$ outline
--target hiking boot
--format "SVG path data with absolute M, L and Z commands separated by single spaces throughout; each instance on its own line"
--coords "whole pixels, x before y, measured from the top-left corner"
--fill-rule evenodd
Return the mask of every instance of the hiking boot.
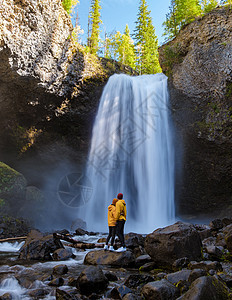
M 115 251 L 112 245 L 111 247 L 110 245 L 109 250 L 110 251 Z
M 126 251 L 126 247 L 120 247 L 120 248 L 115 251 L 117 252 L 122 252 Z
M 105 245 L 104 248 L 105 252 L 107 250 L 109 250 L 108 245 Z

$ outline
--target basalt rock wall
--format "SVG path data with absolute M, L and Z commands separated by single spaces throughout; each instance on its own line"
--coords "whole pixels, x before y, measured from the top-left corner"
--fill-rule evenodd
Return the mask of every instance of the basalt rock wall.
M 110 75 L 116 72 L 133 73 L 134 71 L 127 67 L 118 64 L 110 60 L 99 59 L 86 52 L 73 38 L 73 28 L 70 18 L 63 8 L 61 0 L 2 0 L 0 4 L 0 141 L 0 160 L 21 171 L 31 179 L 31 169 L 38 169 L 36 178 L 44 165 L 46 171 L 49 164 L 52 168 L 57 166 L 61 161 L 70 160 L 81 166 L 87 153 L 93 121 L 98 105 L 102 89 Z
M 177 210 L 179 214 L 203 215 L 212 214 L 217 215 L 231 212 L 230 206 L 232 201 L 232 118 L 232 11 L 229 7 L 216 9 L 183 28 L 177 37 L 160 48 L 160 62 L 163 70 L 169 77 L 169 85 L 173 119 L 176 127 L 177 161 L 177 183 L 176 188 Z

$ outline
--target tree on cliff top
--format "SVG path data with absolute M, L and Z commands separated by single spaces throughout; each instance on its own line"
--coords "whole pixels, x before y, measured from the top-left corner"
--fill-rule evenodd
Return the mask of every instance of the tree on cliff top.
M 137 67 L 141 75 L 142 74 L 153 74 L 161 72 L 161 68 L 159 64 L 158 55 L 158 41 L 152 21 L 146 0 L 140 0 L 139 11 L 137 15 L 137 19 L 134 34 L 136 41 L 135 45 L 137 49 L 138 60 L 137 61 Z
M 100 8 L 101 10 L 100 1 L 98 0 L 92 0 L 91 3 L 89 18 L 90 26 L 90 35 L 88 39 L 88 45 L 90 49 L 90 53 L 94 54 L 98 54 L 97 53 L 99 49 L 99 43 L 100 37 L 99 39 L 100 31 L 100 25 L 102 22 L 102 20 L 100 18 Z
M 62 0 L 62 4 L 64 8 L 67 12 L 69 14 L 70 14 L 73 7 L 75 6 L 80 2 L 77 0 Z
M 169 12 L 166 16 L 166 21 L 163 23 L 164 27 L 164 36 L 167 36 L 167 40 L 171 39 L 176 36 L 182 27 L 187 24 L 191 22 L 198 16 L 202 13 L 202 12 L 201 6 L 198 0 L 171 0 L 171 4 L 169 8 Z

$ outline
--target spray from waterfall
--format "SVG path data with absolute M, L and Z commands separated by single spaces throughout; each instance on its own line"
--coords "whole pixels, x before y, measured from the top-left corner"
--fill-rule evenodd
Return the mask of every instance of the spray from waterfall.
M 123 193 L 127 206 L 128 216 L 125 229 L 129 231 L 145 233 L 150 232 L 159 227 L 168 225 L 174 221 L 175 214 L 174 197 L 174 154 L 173 131 L 168 100 L 167 78 L 164 74 L 144 75 L 136 77 L 120 74 L 111 76 L 103 92 L 93 129 L 91 143 L 86 170 L 86 175 L 92 183 L 92 196 L 88 203 L 81 209 L 81 216 L 86 218 L 88 229 L 98 231 L 107 232 L 107 207 L 119 192 Z

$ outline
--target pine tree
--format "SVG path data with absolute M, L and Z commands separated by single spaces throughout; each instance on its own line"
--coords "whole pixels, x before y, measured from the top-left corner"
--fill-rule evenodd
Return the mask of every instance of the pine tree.
M 73 7 L 77 5 L 78 2 L 79 4 L 79 1 L 77 0 L 62 0 L 62 4 L 64 8 L 67 12 L 69 15 L 71 12 Z
M 91 5 L 89 17 L 89 22 L 90 30 L 89 28 L 90 34 L 90 36 L 88 40 L 88 45 L 92 54 L 97 54 L 97 53 L 99 49 L 99 43 L 100 37 L 99 39 L 100 31 L 100 25 L 102 22 L 100 18 L 100 11 L 101 7 L 100 4 L 100 0 L 92 0 Z
M 164 36 L 167 36 L 167 40 L 171 39 L 176 36 L 182 27 L 187 24 L 191 22 L 198 16 L 202 13 L 202 10 L 198 0 L 171 0 L 171 4 L 169 8 L 169 12 L 166 16 L 166 21 L 163 23 L 164 27 Z
M 218 4 L 217 0 L 202 0 L 201 3 L 203 13 L 207 13 L 209 12 L 218 6 Z
M 137 62 L 137 68 L 141 74 L 153 74 L 161 72 L 161 68 L 159 64 L 158 55 L 158 40 L 155 34 L 155 29 L 152 23 L 152 21 L 146 0 L 140 0 L 139 11 L 137 17 L 136 25 L 135 29 L 134 34 L 136 41 L 135 45 L 137 49 L 137 53 L 138 57 Z

